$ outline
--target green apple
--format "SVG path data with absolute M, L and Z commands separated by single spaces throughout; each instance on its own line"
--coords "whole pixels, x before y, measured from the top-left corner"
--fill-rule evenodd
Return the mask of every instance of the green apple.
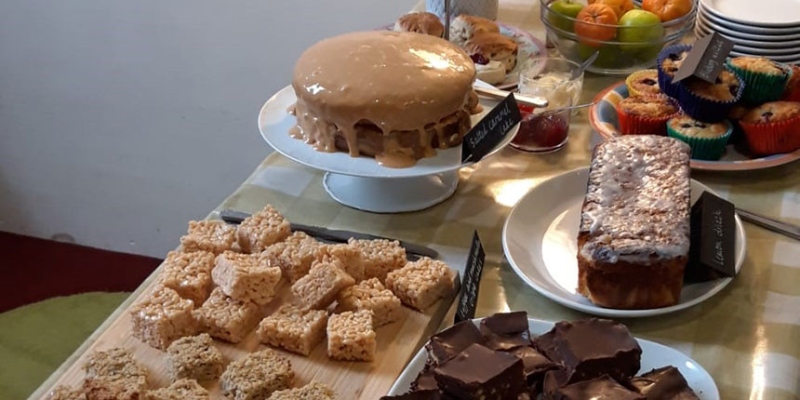
M 574 28 L 574 20 L 578 14 L 584 7 L 584 5 L 576 0 L 556 0 L 548 5 L 550 11 L 548 14 L 548 21 L 554 26 L 568 32 L 573 32 Z
M 643 10 L 634 9 L 625 13 L 620 19 L 618 23 L 617 38 L 622 44 L 621 49 L 627 52 L 637 52 L 643 49 L 653 46 L 654 43 L 659 43 L 663 37 L 664 33 L 664 29 L 661 24 L 660 18 L 655 14 L 651 12 Z
M 611 69 L 619 68 L 621 64 L 624 64 L 620 50 L 616 44 L 605 44 L 599 47 L 594 47 L 581 43 L 577 43 L 577 54 L 581 60 L 587 60 L 595 51 L 599 51 L 598 57 L 593 63 L 592 65 L 598 68 Z

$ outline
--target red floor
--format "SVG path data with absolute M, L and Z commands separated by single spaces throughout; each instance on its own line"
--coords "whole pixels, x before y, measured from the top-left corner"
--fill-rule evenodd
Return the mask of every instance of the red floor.
M 0 249 L 3 249 L 3 256 L 0 260 L 0 270 L 2 274 L 0 281 L 0 313 L 5 311 L 52 297 L 97 291 L 112 292 L 131 292 L 160 264 L 161 260 L 149 257 L 100 250 L 87 247 L 0 232 Z

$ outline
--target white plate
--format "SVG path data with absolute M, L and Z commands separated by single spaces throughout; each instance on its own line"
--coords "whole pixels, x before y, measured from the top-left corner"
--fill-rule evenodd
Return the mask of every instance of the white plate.
M 713 378 L 701 365 L 677 350 L 651 341 L 636 338 L 642 350 L 641 363 L 639 374 L 648 372 L 653 369 L 671 365 L 677 368 L 685 378 L 688 384 L 701 400 L 719 400 L 720 396 Z M 406 367 L 390 389 L 387 395 L 399 395 L 408 392 L 411 384 L 422 370 L 425 364 L 427 356 L 424 346 L 413 358 Z M 554 326 L 553 322 L 529 319 L 529 330 L 532 336 L 538 336 L 547 332 Z M 480 323 L 480 319 L 472 320 L 476 325 Z
M 772 41 L 782 41 L 780 42 L 794 41 L 800 38 L 800 31 L 794 30 L 775 30 L 764 28 L 748 26 L 727 24 L 721 23 L 717 20 L 713 20 L 709 18 L 708 14 L 701 12 L 698 14 L 697 21 L 710 28 L 739 37 L 750 39 Z
M 800 46 L 792 48 L 776 48 L 756 47 L 752 47 L 745 44 L 740 40 L 736 38 L 730 37 L 723 33 L 719 34 L 735 42 L 734 43 L 733 51 L 737 51 L 750 54 L 755 54 L 767 56 L 774 56 L 797 57 L 800 52 Z M 704 30 L 699 23 L 696 27 L 695 33 L 700 37 L 704 36 L 711 31 Z
M 620 318 L 654 316 L 685 309 L 706 300 L 727 286 L 733 278 L 727 278 L 701 283 L 684 285 L 679 303 L 669 307 L 640 310 L 622 310 L 606 308 L 595 305 L 577 292 L 577 237 L 580 219 L 580 212 L 588 181 L 588 168 L 581 168 L 554 177 L 537 185 L 521 199 L 508 216 L 503 229 L 502 238 L 505 255 L 515 272 L 530 286 L 544 296 L 567 307 L 595 315 Z M 745 234 L 740 219 L 736 216 L 736 269 L 737 275 L 744 260 L 746 243 Z M 706 186 L 692 179 L 691 183 L 692 205 L 704 190 L 714 193 Z
M 772 41 L 764 40 L 753 40 L 745 38 L 740 35 L 735 35 L 724 32 L 718 29 L 712 29 L 705 25 L 705 23 L 698 19 L 695 29 L 696 34 L 699 37 L 703 36 L 713 31 L 715 31 L 728 38 L 734 41 L 735 45 L 741 45 L 759 48 L 779 49 L 783 50 L 789 48 L 797 47 L 797 42 L 790 40 L 781 41 L 779 40 Z
M 772 60 L 785 63 L 796 63 L 800 61 L 800 55 L 796 56 L 786 56 L 768 55 L 753 53 L 742 51 L 732 50 L 730 53 L 731 56 L 759 56 L 771 59 Z
M 444 150 L 437 150 L 438 155 L 417 161 L 417 165 L 407 168 L 390 168 L 382 166 L 372 157 L 352 157 L 343 152 L 330 153 L 318 151 L 303 141 L 289 136 L 289 130 L 295 123 L 295 118 L 286 111 L 297 100 L 291 86 L 287 86 L 270 98 L 263 106 L 258 117 L 258 125 L 263 139 L 278 152 L 301 164 L 314 168 L 338 174 L 364 177 L 385 178 L 407 178 L 433 175 L 456 170 L 469 164 L 461 164 L 461 146 Z M 482 98 L 481 103 L 485 108 L 480 114 L 472 116 L 473 126 L 491 110 L 499 102 Z M 503 148 L 511 141 L 518 130 L 519 124 L 511 129 L 504 139 L 487 157 Z M 480 81 L 476 81 L 476 85 L 490 86 Z
M 798 22 L 798 15 L 800 15 L 800 1 L 796 0 L 700 0 L 700 3 L 711 13 L 719 17 L 743 24 L 750 25 L 758 25 L 780 27 L 796 27 L 800 26 L 800 22 Z

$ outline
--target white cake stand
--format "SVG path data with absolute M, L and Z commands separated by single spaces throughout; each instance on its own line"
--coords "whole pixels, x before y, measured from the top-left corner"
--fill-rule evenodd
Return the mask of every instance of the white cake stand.
M 296 99 L 292 88 L 288 85 L 270 98 L 263 106 L 258 117 L 258 125 L 263 139 L 279 153 L 301 164 L 326 172 L 323 182 L 325 190 L 333 199 L 346 206 L 365 211 L 380 213 L 393 213 L 417 211 L 433 206 L 449 198 L 458 187 L 458 170 L 473 163 L 461 164 L 461 147 L 439 150 L 436 156 L 420 160 L 416 165 L 406 168 L 389 168 L 381 165 L 372 157 L 353 157 L 343 152 L 332 153 L 317 151 L 312 146 L 290 136 L 288 132 L 295 123 L 295 117 L 287 112 Z M 472 117 L 473 125 L 487 114 L 498 101 L 481 99 L 484 111 Z M 509 143 L 518 130 L 518 124 L 505 137 L 485 158 L 497 152 Z

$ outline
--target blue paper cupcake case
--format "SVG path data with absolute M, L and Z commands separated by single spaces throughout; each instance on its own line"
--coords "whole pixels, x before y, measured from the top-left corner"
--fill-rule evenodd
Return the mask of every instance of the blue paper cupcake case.
M 736 95 L 734 99 L 730 101 L 719 101 L 701 97 L 690 91 L 686 85 L 679 83 L 675 84 L 678 88 L 678 101 L 685 114 L 686 114 L 697 120 L 705 122 L 718 122 L 727 118 L 730 111 L 741 98 L 745 87 L 745 81 L 735 74 L 740 84 Z M 728 67 L 724 67 L 730 72 L 733 73 Z
M 665 48 L 660 52 L 657 58 L 658 84 L 662 92 L 669 96 L 677 99 L 679 95 L 678 83 L 672 84 L 672 77 L 666 74 L 662 69 L 662 62 L 671 54 L 678 54 L 682 52 L 691 50 L 693 46 L 685 44 L 675 44 L 677 45 L 672 45 Z

